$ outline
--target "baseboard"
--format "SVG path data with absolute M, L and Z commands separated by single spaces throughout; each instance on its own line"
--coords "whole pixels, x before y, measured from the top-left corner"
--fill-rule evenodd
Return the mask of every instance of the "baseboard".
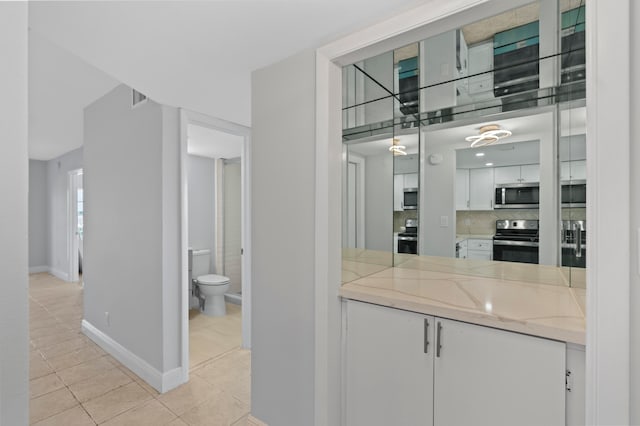
M 65 281 L 69 281 L 69 278 L 68 273 L 55 269 L 49 267 L 48 272 L 51 274 L 60 279 Z
M 32 274 L 45 272 L 49 272 L 50 269 L 49 266 L 43 265 L 41 266 L 37 266 L 29 267 L 29 274 Z
M 249 424 L 253 426 L 268 426 L 267 423 L 264 422 L 256 418 L 250 414 L 248 417 Z
M 108 353 L 150 385 L 161 393 L 166 392 L 184 383 L 182 369 L 178 367 L 163 373 L 158 370 L 98 329 L 85 319 L 82 319 L 82 331 L 86 335 Z

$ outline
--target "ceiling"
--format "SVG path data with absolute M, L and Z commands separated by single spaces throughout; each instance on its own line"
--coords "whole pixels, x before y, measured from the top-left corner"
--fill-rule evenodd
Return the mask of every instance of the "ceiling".
M 189 124 L 187 131 L 188 137 L 187 150 L 188 154 L 211 158 L 220 158 L 227 159 L 236 158 L 241 156 L 244 138 L 239 136 L 196 125 Z
M 389 155 L 389 148 L 392 143 L 393 138 L 385 138 L 378 140 L 348 144 L 348 152 L 358 154 L 362 156 Z M 407 135 L 396 135 L 394 138 L 398 140 L 397 144 L 407 147 L 405 151 L 409 154 L 417 153 L 419 150 L 419 135 L 416 130 L 416 133 Z
M 160 103 L 184 108 L 244 125 L 250 125 L 251 72 L 269 65 L 305 49 L 314 48 L 431 0 L 274 0 L 238 0 L 234 1 L 138 1 L 124 2 L 96 1 L 29 1 L 30 49 L 30 158 L 45 160 L 53 158 L 82 145 L 81 110 L 122 81 Z

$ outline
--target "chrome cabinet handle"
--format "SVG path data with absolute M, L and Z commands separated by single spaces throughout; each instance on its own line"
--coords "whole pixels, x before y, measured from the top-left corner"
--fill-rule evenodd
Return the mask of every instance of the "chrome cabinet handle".
M 427 318 L 425 318 L 424 321 L 424 353 L 427 354 L 428 354 L 428 348 L 429 344 L 428 337 L 428 331 L 429 323 Z
M 575 253 L 576 258 L 581 258 L 582 256 L 582 239 L 581 230 L 578 224 L 574 224 L 574 241 L 576 242 L 576 246 Z
M 441 339 L 442 325 L 439 321 L 437 324 L 436 337 L 436 357 L 440 358 L 441 344 Z

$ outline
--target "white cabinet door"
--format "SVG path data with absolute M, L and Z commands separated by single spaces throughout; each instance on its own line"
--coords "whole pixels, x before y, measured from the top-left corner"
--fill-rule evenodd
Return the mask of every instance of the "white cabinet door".
M 404 187 L 404 175 L 400 174 L 396 174 L 394 177 L 394 188 L 393 192 L 394 202 L 394 211 L 403 211 L 403 205 L 402 207 L 404 197 L 403 193 Z
M 436 328 L 440 327 L 439 337 L 440 349 L 435 358 L 434 425 L 514 426 L 565 425 L 565 343 L 448 320 L 436 318 Z
M 456 200 L 456 210 L 469 210 L 469 169 L 456 169 L 456 192 L 455 196 Z
M 571 344 L 567 344 L 567 368 L 568 374 L 567 378 L 566 423 L 567 426 L 574 426 L 585 425 L 585 347 Z
M 418 182 L 419 178 L 418 177 L 418 173 L 411 173 L 409 174 L 404 174 L 404 188 L 418 188 L 419 186 Z
M 518 183 L 521 176 L 520 175 L 521 171 L 519 166 L 508 166 L 504 167 L 495 167 L 495 184 L 501 184 Z
M 469 259 L 482 260 L 492 260 L 492 252 L 490 252 L 482 250 L 476 250 L 468 249 L 467 252 L 467 258 Z
M 423 315 L 354 301 L 347 301 L 346 373 L 346 424 L 350 426 L 433 425 L 433 356 L 434 346 L 433 339 L 434 319 Z M 425 342 L 430 343 L 425 348 Z
M 494 168 L 483 168 L 481 169 L 469 169 L 469 210 L 493 210 L 494 188 Z
M 468 239 L 467 259 L 492 260 L 493 245 L 493 241 L 485 239 Z
M 561 162 L 561 181 L 578 180 L 586 180 L 586 160 L 576 160 L 574 161 L 567 161 Z
M 540 168 L 539 164 L 531 164 L 529 165 L 522 165 L 520 168 L 520 182 L 526 183 L 533 182 L 540 182 Z

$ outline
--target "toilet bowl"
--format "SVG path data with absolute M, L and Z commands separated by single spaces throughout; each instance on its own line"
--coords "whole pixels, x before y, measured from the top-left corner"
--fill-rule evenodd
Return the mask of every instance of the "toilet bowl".
M 201 296 L 204 297 L 204 306 L 202 311 L 205 315 L 214 316 L 226 316 L 226 308 L 224 294 L 228 291 L 230 284 L 230 279 L 224 276 L 213 274 L 208 274 L 206 275 L 198 276 L 195 281 L 195 283 L 198 287 Z

